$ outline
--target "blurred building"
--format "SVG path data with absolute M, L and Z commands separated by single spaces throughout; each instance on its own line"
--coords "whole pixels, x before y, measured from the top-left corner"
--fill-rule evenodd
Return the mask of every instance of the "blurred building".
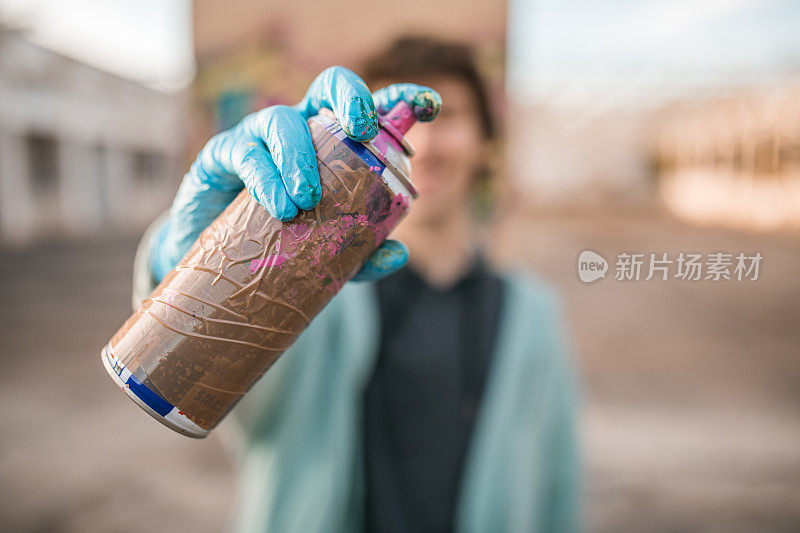
M 20 32 L 0 28 L 0 242 L 25 243 L 41 238 L 78 238 L 115 232 L 138 231 L 169 203 L 184 166 L 185 129 L 182 96 L 158 92 L 135 82 L 123 79 L 37 46 L 25 40 Z
M 698 222 L 709 222 L 756 229 L 800 228 L 800 79 L 778 81 L 766 86 L 730 92 L 713 98 L 684 99 L 665 108 L 654 118 L 655 138 L 654 156 L 658 164 L 661 191 L 667 205 L 680 215 Z
M 595 100 L 566 102 L 554 95 L 527 101 L 512 99 L 508 115 L 507 167 L 514 200 L 539 208 L 543 206 L 577 206 L 607 202 L 614 203 L 649 201 L 653 195 L 653 174 L 649 160 L 647 135 L 650 112 L 646 107 L 607 105 Z
M 437 2 L 415 0 L 399 3 L 383 4 L 362 0 L 340 0 L 333 2 L 286 2 L 275 0 L 232 0 L 225 2 L 210 0 L 193 0 L 193 30 L 197 68 L 193 99 L 191 148 L 198 148 L 215 131 L 229 127 L 249 112 L 274 103 L 290 104 L 300 100 L 313 78 L 328 65 L 342 65 L 355 70 L 368 54 L 388 44 L 391 39 L 406 34 L 429 34 L 473 43 L 477 49 L 482 69 L 489 77 L 498 99 L 504 78 L 505 54 L 506 0 L 445 0 Z

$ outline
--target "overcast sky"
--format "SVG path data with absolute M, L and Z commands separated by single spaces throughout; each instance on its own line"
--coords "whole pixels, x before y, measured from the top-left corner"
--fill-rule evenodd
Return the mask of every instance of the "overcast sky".
M 109 71 L 165 89 L 175 89 L 186 85 L 191 79 L 193 68 L 190 16 L 190 0 L 0 0 L 0 16 L 30 28 L 29 38 L 35 42 Z
M 605 91 L 628 97 L 633 94 L 698 85 L 754 79 L 794 70 L 800 66 L 800 0 L 509 0 L 509 86 L 517 96 L 589 95 Z M 190 0 L 0 0 L 0 14 L 31 28 L 31 40 L 110 71 L 166 89 L 184 87 L 193 73 L 190 20 Z
M 734 84 L 761 80 L 773 76 L 800 71 L 800 0 L 510 0 L 509 49 L 509 86 L 519 95 L 542 95 L 559 97 L 566 93 L 590 95 L 597 92 L 615 92 L 626 98 L 636 93 L 689 89 L 717 84 Z

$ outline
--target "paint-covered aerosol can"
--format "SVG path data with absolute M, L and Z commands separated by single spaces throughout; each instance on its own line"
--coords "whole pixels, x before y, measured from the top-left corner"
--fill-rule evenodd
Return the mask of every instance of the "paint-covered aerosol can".
M 102 350 L 101 359 L 110 375 L 135 403 L 165 425 L 182 434 L 193 437 L 205 437 L 291 344 L 348 280 L 353 277 L 403 217 L 416 194 L 410 179 L 409 157 L 414 153 L 403 135 L 415 121 L 437 112 L 438 100 L 422 92 L 411 105 L 401 102 L 379 119 L 379 134 L 369 142 L 359 143 L 348 138 L 331 112 L 326 110 L 308 120 L 321 178 L 322 196 L 318 206 L 285 223 L 273 218 L 245 189 L 200 236 L 174 270 L 169 273 Z

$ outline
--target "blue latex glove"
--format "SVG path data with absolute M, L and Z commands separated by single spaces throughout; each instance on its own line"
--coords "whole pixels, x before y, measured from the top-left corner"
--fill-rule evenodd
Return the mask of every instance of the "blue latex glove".
M 179 262 L 199 235 L 245 187 L 272 216 L 283 221 L 291 220 L 302 210 L 312 209 L 321 199 L 320 179 L 313 146 L 306 120 L 324 108 L 332 109 L 348 136 L 361 142 L 370 139 L 378 133 L 376 105 L 385 111 L 401 100 L 411 103 L 418 93 L 434 91 L 428 88 L 410 84 L 397 84 L 377 91 L 373 98 L 364 82 L 353 72 L 342 67 L 329 67 L 314 80 L 302 101 L 294 106 L 272 106 L 249 115 L 233 128 L 215 135 L 200 152 L 182 182 L 173 202 L 167 222 L 159 231 L 150 252 L 151 271 L 158 282 Z M 378 279 L 402 268 L 408 260 L 408 249 L 399 241 L 387 240 L 381 245 L 354 279 L 362 281 Z

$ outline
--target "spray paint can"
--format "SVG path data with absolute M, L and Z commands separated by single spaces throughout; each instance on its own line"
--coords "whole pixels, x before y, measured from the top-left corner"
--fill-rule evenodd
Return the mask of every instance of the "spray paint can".
M 206 436 L 290 345 L 348 280 L 353 277 L 407 212 L 416 193 L 410 179 L 409 158 L 414 152 L 403 136 L 416 120 L 436 112 L 437 101 L 424 92 L 410 105 L 402 101 L 384 115 L 379 115 L 379 134 L 369 142 L 359 143 L 348 138 L 331 112 L 325 110 L 308 121 L 321 179 L 322 195 L 319 205 L 286 223 L 273 218 L 245 189 L 201 235 L 173 271 L 169 273 L 101 351 L 101 359 L 109 374 L 134 402 L 163 424 L 184 435 L 201 438 Z

